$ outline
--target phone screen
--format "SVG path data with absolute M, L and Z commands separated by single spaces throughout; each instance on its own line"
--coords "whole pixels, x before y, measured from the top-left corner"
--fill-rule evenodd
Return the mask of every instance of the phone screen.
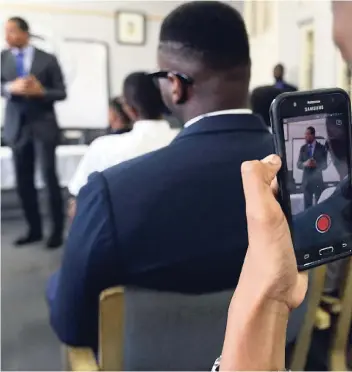
M 292 235 L 299 267 L 308 267 L 321 261 L 331 261 L 342 255 L 348 255 L 352 249 L 352 206 L 351 155 L 351 127 L 348 101 L 345 95 L 338 94 L 300 97 L 299 92 L 296 98 L 294 93 L 279 106 L 279 113 L 278 120 L 281 127 L 285 153 L 282 158 L 285 162 L 285 175 L 282 179 L 290 205 L 289 209 Z

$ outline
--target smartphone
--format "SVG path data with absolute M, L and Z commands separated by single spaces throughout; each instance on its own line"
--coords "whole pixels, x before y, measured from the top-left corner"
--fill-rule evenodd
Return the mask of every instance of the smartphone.
M 352 138 L 351 107 L 350 98 L 344 90 L 337 88 L 302 92 L 282 93 L 273 102 L 270 109 L 270 116 L 276 153 L 282 158 L 282 166 L 277 176 L 279 188 L 278 199 L 285 214 L 290 227 L 297 261 L 298 269 L 303 270 L 343 258 L 352 254 L 352 180 L 351 176 L 352 152 Z

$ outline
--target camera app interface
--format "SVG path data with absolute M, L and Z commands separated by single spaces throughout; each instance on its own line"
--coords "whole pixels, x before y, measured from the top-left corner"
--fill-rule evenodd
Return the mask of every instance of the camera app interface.
M 311 248 L 329 248 L 326 254 L 333 254 L 337 246 L 342 245 L 343 249 L 352 246 L 352 213 L 351 178 L 349 162 L 347 127 L 344 122 L 345 116 L 341 113 L 324 113 L 284 119 L 283 123 L 285 135 L 288 174 L 287 181 L 287 187 L 290 193 L 291 207 L 293 218 L 293 237 L 296 250 L 307 250 Z

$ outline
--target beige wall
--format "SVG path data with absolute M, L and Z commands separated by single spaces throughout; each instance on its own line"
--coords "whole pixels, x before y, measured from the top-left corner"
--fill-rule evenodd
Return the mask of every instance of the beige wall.
M 156 66 L 156 50 L 159 30 L 162 19 L 174 8 L 181 3 L 176 1 L 82 1 L 72 1 L 18 2 L 10 0 L 6 1 L 2 0 L 0 4 L 0 20 L 1 26 L 8 17 L 16 15 L 23 17 L 29 22 L 33 32 L 55 39 L 71 37 L 78 38 L 87 38 L 107 42 L 110 48 L 110 68 L 112 93 L 118 95 L 121 91 L 121 84 L 126 74 L 136 70 L 154 70 Z M 147 43 L 143 46 L 127 46 L 119 45 L 115 40 L 114 13 L 118 10 L 136 10 L 145 12 L 147 19 Z M 0 36 L 3 41 L 3 30 L 1 29 Z

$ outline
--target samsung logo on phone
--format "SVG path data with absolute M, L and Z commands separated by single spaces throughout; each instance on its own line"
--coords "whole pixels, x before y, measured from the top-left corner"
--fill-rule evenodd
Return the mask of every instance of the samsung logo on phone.
M 324 109 L 324 106 L 322 105 L 317 105 L 319 106 L 305 107 L 304 110 L 306 112 L 315 111 L 319 111 Z

